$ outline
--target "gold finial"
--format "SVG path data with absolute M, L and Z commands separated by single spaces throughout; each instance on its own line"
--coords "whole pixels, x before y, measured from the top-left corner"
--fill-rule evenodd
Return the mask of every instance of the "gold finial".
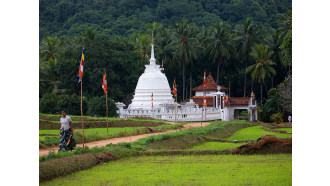
M 251 98 L 254 99 L 255 99 L 255 95 L 253 91 L 251 93 Z

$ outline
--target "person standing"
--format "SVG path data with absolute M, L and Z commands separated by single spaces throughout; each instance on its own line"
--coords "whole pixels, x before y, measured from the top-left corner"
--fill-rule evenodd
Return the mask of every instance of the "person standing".
M 291 127 L 291 123 L 292 119 L 291 114 L 289 117 L 288 115 L 289 127 Z
M 59 152 L 64 149 L 67 150 L 69 150 L 69 147 L 67 145 L 69 138 L 70 140 L 70 135 L 73 134 L 74 129 L 72 128 L 71 119 L 67 114 L 66 116 L 66 112 L 67 111 L 63 110 L 60 112 L 62 113 L 62 117 L 60 119 L 61 126 L 60 129 L 60 140 L 58 152 Z M 72 136 L 73 147 L 77 146 L 76 145 L 76 143 L 73 137 Z

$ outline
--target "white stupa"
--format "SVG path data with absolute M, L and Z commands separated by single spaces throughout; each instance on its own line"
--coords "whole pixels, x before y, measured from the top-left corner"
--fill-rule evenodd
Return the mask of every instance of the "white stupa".
M 145 66 L 146 68 L 143 74 L 139 78 L 135 91 L 135 94 L 131 104 L 128 107 L 128 109 L 135 109 L 152 110 L 152 105 L 151 96 L 153 93 L 153 105 L 154 109 L 160 108 L 160 104 L 174 104 L 174 100 L 172 96 L 170 87 L 166 76 L 161 71 L 160 66 L 155 63 L 156 61 L 154 55 L 154 45 L 152 42 L 151 49 L 151 53 L 150 64 Z

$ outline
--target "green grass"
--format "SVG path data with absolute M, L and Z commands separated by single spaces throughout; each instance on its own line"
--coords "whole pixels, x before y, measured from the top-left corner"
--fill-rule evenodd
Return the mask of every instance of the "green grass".
M 150 118 L 130 118 L 126 119 L 120 118 L 108 118 L 109 123 L 110 122 L 117 121 L 129 121 L 146 122 L 153 122 L 167 124 L 165 121 L 161 120 L 157 120 Z M 39 117 L 44 117 L 50 119 L 48 120 L 57 121 L 54 123 L 59 123 L 59 119 L 63 116 L 61 115 L 47 114 L 39 113 Z M 99 120 L 101 120 L 106 121 L 106 117 L 99 117 L 83 116 L 84 119 Z M 79 123 L 81 119 L 81 116 L 75 115 L 69 115 L 72 120 L 76 120 L 77 123 Z
M 112 138 L 130 136 L 142 134 L 149 133 L 149 132 L 146 127 L 123 127 L 121 128 L 116 127 L 112 128 L 109 128 L 109 134 L 107 134 L 107 132 L 106 128 L 93 128 L 85 129 L 84 132 L 85 142 L 89 142 L 108 139 Z M 39 136 L 39 140 L 41 140 L 40 144 L 41 143 L 46 146 L 58 145 L 59 141 L 60 140 L 56 140 L 59 139 L 60 130 L 39 130 L 39 134 L 55 134 L 59 136 L 47 136 L 47 140 L 45 136 Z M 164 131 L 177 128 L 182 127 L 182 124 L 174 124 L 176 125 L 169 124 L 166 124 L 155 127 L 149 127 L 155 130 L 157 132 Z M 75 129 L 74 132 L 74 137 L 77 143 L 81 143 L 82 141 L 82 129 Z
M 292 132 L 292 128 L 276 128 L 275 130 L 285 131 L 288 132 Z
M 231 136 L 226 139 L 231 140 L 256 140 L 260 137 L 266 135 L 274 135 L 281 138 L 288 138 L 292 137 L 292 134 L 285 134 L 268 131 L 263 130 L 262 127 L 263 126 L 252 126 L 254 127 L 250 127 L 242 129 L 237 131 Z
M 122 128 L 110 128 L 108 129 L 109 133 L 107 136 L 107 129 L 105 128 L 98 128 L 84 129 L 84 133 L 86 136 L 91 135 L 96 135 L 103 136 L 105 139 L 109 134 L 109 136 L 119 134 L 117 133 L 124 132 L 131 132 L 135 130 L 136 129 L 141 129 L 146 127 L 124 127 Z M 60 134 L 60 130 L 39 130 L 39 134 Z M 82 129 L 75 129 L 75 133 L 76 132 L 82 133 Z
M 39 185 L 132 185 L 292 185 L 292 158 L 291 154 L 273 154 L 271 155 L 212 155 L 190 156 L 146 156 L 129 158 L 93 167 L 92 169 L 82 171 L 63 177 L 57 178 L 51 181 L 42 183 Z
M 221 150 L 232 149 L 240 146 L 246 143 L 237 143 L 221 142 L 206 142 L 201 144 L 191 147 L 193 148 L 189 148 L 186 150 Z

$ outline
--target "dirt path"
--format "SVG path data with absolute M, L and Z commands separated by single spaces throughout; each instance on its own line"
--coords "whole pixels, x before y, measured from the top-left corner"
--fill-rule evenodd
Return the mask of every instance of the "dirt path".
M 97 146 L 104 146 L 111 143 L 114 144 L 125 142 L 131 142 L 136 141 L 142 138 L 148 137 L 149 136 L 153 136 L 172 132 L 182 130 L 182 128 L 180 129 L 170 130 L 162 132 L 145 134 L 117 138 L 114 138 L 105 140 L 97 141 L 86 143 L 84 144 L 90 148 Z M 56 153 L 58 149 L 58 147 L 51 147 L 53 148 L 39 149 L 39 156 L 46 155 L 50 152 L 48 151 L 53 151 Z M 183 125 L 183 129 L 186 129 L 196 127 L 201 127 L 201 123 L 188 123 L 190 124 L 185 124 Z M 204 122 L 202 126 L 203 127 L 204 127 L 210 124 L 209 122 Z M 77 144 L 78 147 L 82 147 L 82 144 Z

